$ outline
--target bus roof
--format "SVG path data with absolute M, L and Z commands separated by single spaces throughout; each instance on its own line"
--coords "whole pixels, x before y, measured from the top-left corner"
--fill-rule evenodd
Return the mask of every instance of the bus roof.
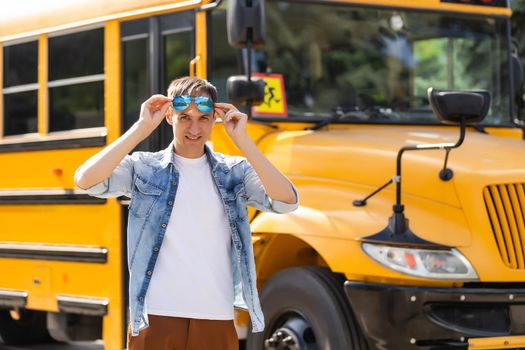
M 3 5 L 0 14 L 0 42 L 14 40 L 38 35 L 44 33 L 65 30 L 76 27 L 85 26 L 113 19 L 138 17 L 142 15 L 166 12 L 177 8 L 194 6 L 210 2 L 209 0 L 121 0 L 117 1 L 103 0 L 78 0 L 66 2 L 62 0 L 48 0 L 44 1 L 34 0 L 9 0 L 13 5 Z
M 172 11 L 177 8 L 191 7 L 211 2 L 214 0 L 121 0 L 117 1 L 105 0 L 78 0 L 66 2 L 62 0 L 47 0 L 43 2 L 39 0 L 9 0 L 13 5 L 3 5 L 0 14 L 0 42 L 8 41 L 36 36 L 40 34 L 65 30 L 72 28 L 104 22 L 113 19 L 128 19 L 141 16 Z M 465 3 L 472 0 L 341 0 L 341 2 L 359 5 L 408 8 L 435 11 L 436 10 L 474 13 L 486 15 L 511 16 L 511 9 L 491 6 L 470 5 Z M 485 0 L 489 3 L 503 0 Z

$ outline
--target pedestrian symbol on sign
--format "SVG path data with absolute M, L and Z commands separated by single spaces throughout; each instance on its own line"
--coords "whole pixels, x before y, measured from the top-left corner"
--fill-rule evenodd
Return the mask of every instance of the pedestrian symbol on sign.
M 260 78 L 266 82 L 264 103 L 253 108 L 253 115 L 257 115 L 262 116 L 266 115 L 277 116 L 287 116 L 287 110 L 283 76 L 280 74 L 271 74 L 255 73 L 252 75 Z

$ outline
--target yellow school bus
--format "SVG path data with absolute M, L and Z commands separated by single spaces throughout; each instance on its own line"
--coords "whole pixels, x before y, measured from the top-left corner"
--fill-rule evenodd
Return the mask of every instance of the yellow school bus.
M 520 89 L 519 66 L 511 51 L 510 10 L 505 0 L 370 0 L 268 1 L 254 14 L 255 24 L 245 24 L 233 15 L 229 24 L 250 25 L 252 33 L 267 33 L 253 48 L 228 42 L 228 30 L 235 35 L 235 26 L 227 26 L 228 1 L 187 0 L 113 1 L 43 2 L 33 8 L 13 9 L 0 19 L 0 336 L 8 344 L 103 339 L 106 349 L 124 349 L 127 318 L 127 275 L 126 252 L 127 198 L 95 199 L 74 186 L 73 173 L 82 162 L 117 138 L 137 120 L 141 102 L 154 93 L 164 93 L 172 78 L 190 74 L 209 79 L 218 87 L 221 101 L 228 100 L 228 77 L 248 74 L 266 82 L 264 100 L 257 107 L 244 107 L 252 116 L 248 131 L 263 153 L 292 180 L 299 190 L 300 209 L 284 216 L 250 211 L 259 290 L 267 325 L 263 333 L 251 333 L 248 315 L 242 310 L 236 310 L 236 327 L 246 349 L 484 349 L 525 347 L 525 149 L 523 123 L 516 109 L 516 91 Z M 415 243 L 373 239 L 387 226 L 397 189 L 390 184 L 363 203 L 363 199 L 387 182 L 401 183 L 396 173 L 397 150 L 407 146 L 454 143 L 460 135 L 459 126 L 440 124 L 428 101 L 427 88 L 450 90 L 487 90 L 492 100 L 485 120 L 467 127 L 464 143 L 457 149 L 408 152 L 403 157 L 403 177 L 399 192 Z M 154 151 L 167 147 L 173 134 L 166 122 L 136 149 Z M 239 154 L 218 122 L 209 145 L 219 152 Z

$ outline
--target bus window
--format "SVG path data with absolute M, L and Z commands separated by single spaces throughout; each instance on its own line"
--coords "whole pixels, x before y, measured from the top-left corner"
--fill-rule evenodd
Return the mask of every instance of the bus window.
M 347 7 L 329 4 L 314 4 L 307 6 L 293 2 L 268 1 L 266 5 L 267 21 L 266 47 L 255 51 L 252 57 L 252 66 L 256 72 L 283 75 L 289 118 L 314 119 L 338 117 L 340 122 L 437 124 L 426 96 L 427 87 L 470 88 L 487 88 L 492 98 L 492 108 L 484 121 L 485 125 L 511 125 L 509 98 L 507 28 L 505 19 L 496 17 L 471 17 L 459 14 L 393 9 Z
M 477 60 L 477 64 L 471 64 L 469 60 L 465 59 L 466 56 L 477 55 L 477 52 L 490 52 L 490 41 L 479 41 L 464 39 L 445 39 L 441 38 L 422 41 L 414 43 L 415 69 L 415 90 L 414 95 L 418 96 L 425 95 L 429 86 L 434 86 L 435 88 L 464 90 L 473 89 L 490 89 L 489 80 L 481 78 L 491 76 L 491 70 L 490 59 L 482 60 Z
M 165 73 L 163 94 L 165 94 L 171 81 L 176 78 L 189 75 L 189 66 L 188 62 L 190 62 L 193 57 L 192 57 L 194 38 L 194 34 L 191 27 L 190 30 L 169 34 L 163 36 L 164 42 L 164 63 L 165 67 L 164 69 Z
M 227 3 L 225 0 L 218 8 L 213 10 L 209 15 L 212 19 L 207 22 L 211 23 L 209 33 L 210 61 L 209 66 L 208 79 L 218 88 L 218 99 L 221 101 L 227 101 L 227 95 L 226 82 L 229 76 L 241 74 L 239 54 L 240 50 L 232 48 L 228 43 L 226 27 L 226 13 Z
M 38 54 L 38 41 L 32 41 L 30 42 L 8 45 L 3 48 L 3 55 L 4 61 L 3 72 L 4 80 L 3 84 L 4 116 L 4 136 L 37 133 L 37 106 L 38 78 L 37 74 Z
M 493 49 L 497 45 L 498 37 L 493 34 L 491 29 L 496 26 L 495 20 L 490 19 L 471 21 L 469 27 L 473 29 L 470 33 L 465 32 L 461 35 L 455 34 L 453 29 L 458 26 L 457 22 L 451 22 L 447 28 L 443 26 L 441 37 L 422 38 L 413 42 L 414 60 L 414 67 L 413 71 L 414 77 L 414 89 L 413 96 L 422 96 L 426 98 L 426 93 L 429 86 L 441 89 L 466 90 L 484 89 L 490 91 L 500 84 L 499 80 L 491 81 L 490 77 L 499 77 L 498 67 L 500 58 L 497 50 Z M 497 93 L 494 97 L 495 101 L 489 113 L 495 118 L 497 114 L 501 116 L 508 111 L 506 104 L 502 111 L 498 110 L 502 104 L 497 100 L 502 97 Z M 464 20 L 463 25 L 469 22 Z
M 49 37 L 49 79 L 48 83 L 49 91 L 49 131 L 61 131 L 104 126 L 103 104 L 104 92 L 104 32 L 102 28 L 84 31 L 71 34 Z
M 147 48 L 148 42 L 147 37 L 136 37 L 122 42 L 123 58 L 123 76 L 124 90 L 122 133 L 129 129 L 137 120 L 141 107 L 141 103 L 149 97 L 149 80 L 147 66 Z M 148 150 L 147 141 L 143 141 L 134 149 L 137 151 L 144 151 Z
M 159 64 L 161 68 L 160 84 L 162 94 L 166 94 L 168 87 L 172 80 L 180 77 L 189 75 L 189 63 L 195 56 L 195 12 L 187 11 L 175 13 L 159 16 L 160 38 L 161 44 L 159 48 Z M 164 120 L 159 129 L 159 143 L 160 149 L 166 148 L 173 139 L 173 131 L 171 126 Z

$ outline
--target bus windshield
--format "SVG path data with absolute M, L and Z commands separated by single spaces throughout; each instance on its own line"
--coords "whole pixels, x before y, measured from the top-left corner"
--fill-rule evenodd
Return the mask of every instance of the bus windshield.
M 484 89 L 489 91 L 492 99 L 491 108 L 483 124 L 492 125 L 511 125 L 508 73 L 507 19 L 467 15 L 393 9 L 363 8 L 335 5 L 289 2 L 269 2 L 266 7 L 267 23 L 266 45 L 252 54 L 252 65 L 255 72 L 278 74 L 283 76 L 289 118 L 320 119 L 337 117 L 338 122 L 361 122 L 437 124 L 427 98 L 427 88 L 467 90 Z

